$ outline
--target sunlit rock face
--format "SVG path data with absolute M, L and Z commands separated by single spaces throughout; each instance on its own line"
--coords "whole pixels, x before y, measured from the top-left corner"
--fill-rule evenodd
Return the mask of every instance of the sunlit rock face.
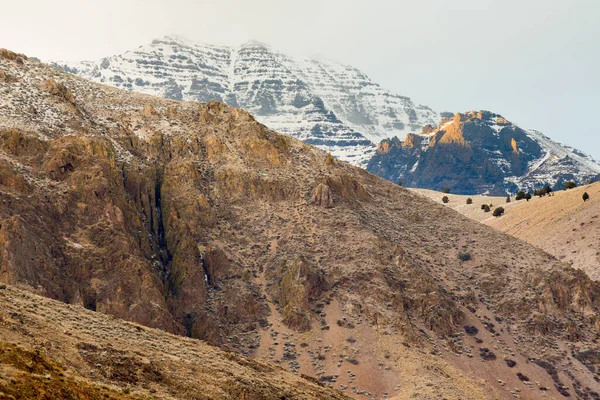
M 566 181 L 573 180 L 579 183 L 586 183 L 600 174 L 600 165 L 589 156 L 575 149 L 555 143 L 537 131 L 523 129 L 508 121 L 501 116 L 487 111 L 471 111 L 463 114 L 459 113 L 453 117 L 444 119 L 437 128 L 425 127 L 420 134 L 407 134 L 403 141 L 396 138 L 381 140 L 376 153 L 366 168 L 371 172 L 395 182 L 401 181 L 406 186 L 441 190 L 449 187 L 453 193 L 471 194 L 482 193 L 499 194 L 514 193 L 520 189 L 529 189 L 546 184 L 559 188 L 563 187 Z

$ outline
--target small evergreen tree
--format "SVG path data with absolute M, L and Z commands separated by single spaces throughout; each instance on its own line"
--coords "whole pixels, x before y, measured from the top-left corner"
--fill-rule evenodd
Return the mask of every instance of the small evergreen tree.
M 442 198 L 442 202 L 445 204 L 449 202 L 449 200 L 448 196 L 443 196 Z
M 486 204 L 484 204 L 483 203 L 482 208 L 486 213 L 490 211 L 490 206 Z
M 519 190 L 516 195 L 515 200 L 520 200 L 526 198 L 526 194 L 523 190 Z
M 399 180 L 398 183 L 399 186 L 403 186 L 403 181 L 401 180 Z
M 510 203 L 511 201 L 510 195 L 507 195 L 506 199 L 506 203 Z
M 496 207 L 498 208 L 494 209 L 493 214 L 494 217 L 498 217 L 503 215 L 505 210 L 504 209 L 503 207 Z
M 568 181 L 570 182 L 566 182 L 565 186 L 565 190 L 570 189 L 572 189 L 578 186 L 577 185 L 574 181 Z
M 450 189 L 449 187 L 445 187 L 443 190 L 444 193 L 450 193 Z
M 584 192 L 582 196 L 582 198 L 584 202 L 588 200 L 589 198 L 589 196 L 587 192 Z
M 466 204 L 469 205 L 473 203 L 473 200 L 471 198 L 467 198 L 466 200 Z
M 526 201 L 528 202 L 532 197 L 531 193 L 529 191 L 525 196 Z

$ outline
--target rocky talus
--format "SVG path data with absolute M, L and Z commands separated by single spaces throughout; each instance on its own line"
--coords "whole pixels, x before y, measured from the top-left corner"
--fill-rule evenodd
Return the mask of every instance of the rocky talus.
M 272 132 L 247 112 L 217 103 L 180 102 L 136 94 L 90 82 L 8 51 L 0 59 L 0 120 L 0 281 L 64 302 L 184 336 L 195 338 L 311 376 L 356 398 L 515 398 L 564 397 L 596 398 L 600 392 L 596 362 L 600 285 L 532 246 L 463 217 L 457 213 L 339 160 L 298 140 Z

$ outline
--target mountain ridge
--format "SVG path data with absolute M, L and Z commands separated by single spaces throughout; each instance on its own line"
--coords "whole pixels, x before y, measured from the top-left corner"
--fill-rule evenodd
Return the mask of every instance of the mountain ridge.
M 0 210 L 0 280 L 68 303 L 207 342 L 305 374 L 358 398 L 385 397 L 512 398 L 517 388 L 523 399 L 537 399 L 543 391 L 548 398 L 561 398 L 562 393 L 590 398 L 600 391 L 596 361 L 600 286 L 580 271 L 576 271 L 530 245 L 475 222 L 294 138 L 273 132 L 247 112 L 215 102 L 204 103 L 177 101 L 144 95 L 94 83 L 18 55 L 0 52 Z
M 428 107 L 414 104 L 409 98 L 385 90 L 357 68 L 330 60 L 314 58 L 292 58 L 260 42 L 252 41 L 236 46 L 221 46 L 195 42 L 182 38 L 168 36 L 130 51 L 93 62 L 53 63 L 54 65 L 92 80 L 129 90 L 180 100 L 221 101 L 235 107 L 241 107 L 254 114 L 258 120 L 271 128 L 321 148 L 341 159 L 363 167 L 393 182 L 401 180 L 407 185 L 439 190 L 444 183 L 410 173 L 412 166 L 434 170 L 447 162 L 450 152 L 398 152 L 399 146 L 390 154 L 383 155 L 376 149 L 419 137 L 428 145 L 427 133 L 422 138 L 420 132 L 438 129 L 452 114 L 438 113 Z M 600 174 L 600 164 L 589 156 L 574 148 L 554 142 L 539 132 L 531 129 L 523 129 L 499 116 L 510 127 L 520 130 L 536 150 L 520 161 L 514 157 L 499 157 L 490 153 L 499 149 L 482 149 L 476 145 L 472 163 L 441 168 L 455 175 L 445 185 L 458 184 L 454 189 L 464 193 L 513 193 L 520 189 L 546 184 L 558 187 L 568 178 L 581 182 Z M 484 140 L 482 134 L 478 142 L 488 142 L 497 133 L 490 130 L 486 133 L 490 138 Z M 474 175 L 479 175 L 479 182 L 473 181 Z M 462 115 L 482 112 L 470 111 Z M 458 158 L 468 156 L 463 152 Z M 416 165 L 417 157 L 422 165 Z
M 453 118 L 444 119 L 436 129 L 429 126 L 419 134 L 408 134 L 403 142 L 397 138 L 383 140 L 378 146 L 377 154 L 368 162 L 367 170 L 394 182 L 402 181 L 408 187 L 423 188 L 441 191 L 446 188 L 457 194 L 514 194 L 519 190 L 530 190 L 548 184 L 560 190 L 568 180 L 582 184 L 600 178 L 600 165 L 591 157 L 579 151 L 556 143 L 537 131 L 523 129 L 498 114 L 487 111 L 471 111 L 464 113 L 456 113 Z

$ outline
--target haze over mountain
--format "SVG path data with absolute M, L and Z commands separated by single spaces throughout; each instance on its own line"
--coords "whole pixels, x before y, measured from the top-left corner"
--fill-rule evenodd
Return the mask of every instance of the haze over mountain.
M 309 375 L 356 398 L 515 398 L 515 393 L 525 399 L 575 397 L 590 399 L 600 397 L 598 337 L 600 286 L 585 275 L 531 245 L 470 220 L 441 205 L 339 160 L 312 146 L 268 129 L 247 112 L 218 103 L 182 102 L 133 93 L 93 83 L 9 51 L 0 51 L 0 258 L 0 280 L 75 305 L 208 342 Z M 99 357 L 97 350 L 83 346 L 83 356 Z M 10 324 L 20 324 L 19 314 L 9 313 Z M 28 313 L 20 312 L 27 328 Z

